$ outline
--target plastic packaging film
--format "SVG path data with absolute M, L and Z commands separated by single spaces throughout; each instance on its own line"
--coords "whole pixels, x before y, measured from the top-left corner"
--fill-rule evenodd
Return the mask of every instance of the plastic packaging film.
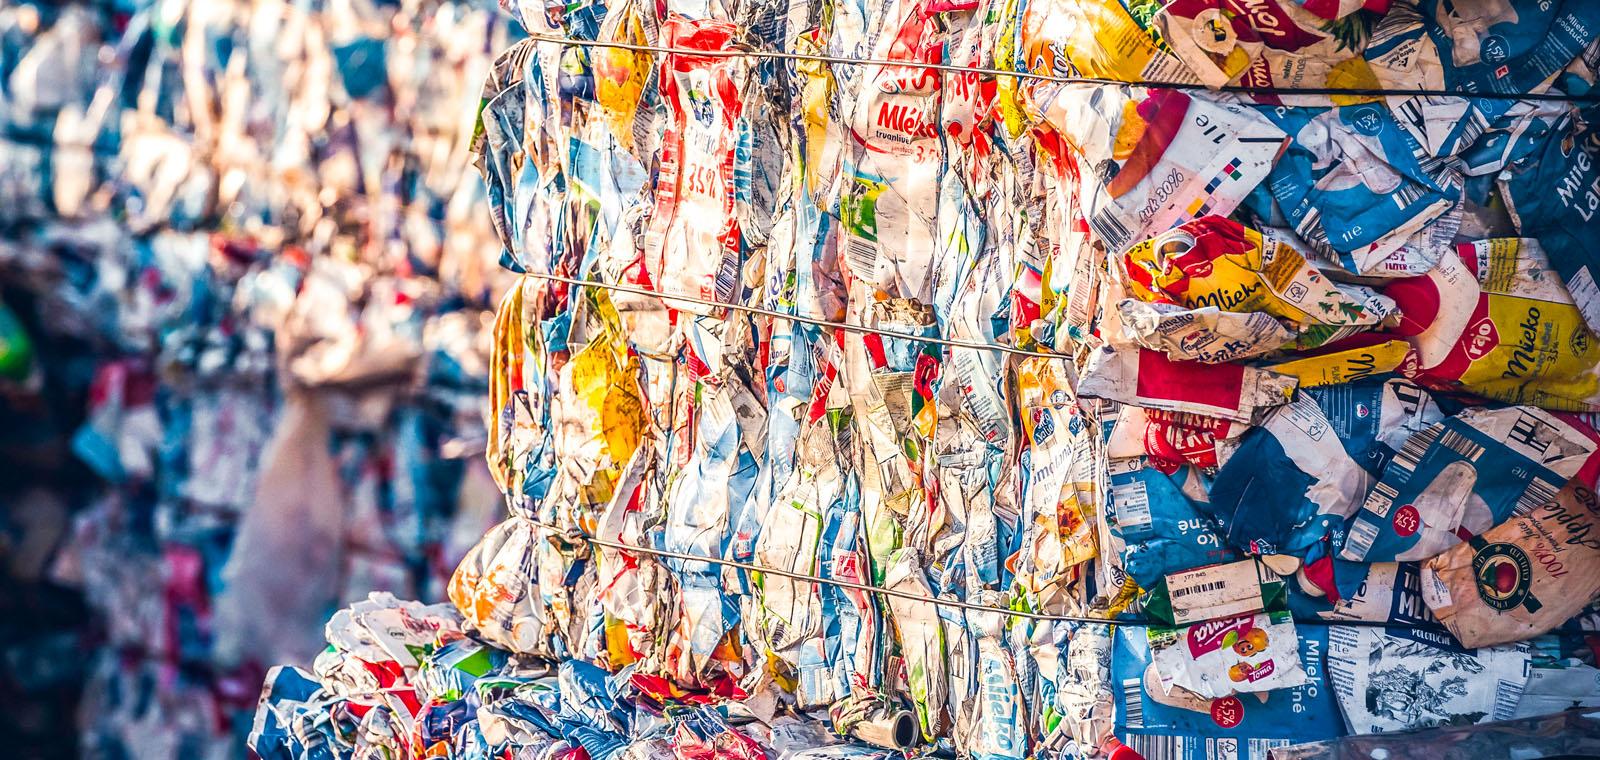
M 502 54 L 485 90 L 479 155 L 509 264 L 524 274 L 498 320 L 494 463 L 510 514 L 458 569 L 431 654 L 366 664 L 395 678 L 360 690 L 286 669 L 271 676 L 252 744 L 262 756 L 498 756 L 867 757 L 946 752 L 962 757 L 1262 758 L 1294 743 L 1519 719 L 1600 702 L 1590 638 L 1597 454 L 1592 256 L 1594 76 L 1600 8 L 1581 2 L 978 2 L 827 2 L 781 5 L 670 1 L 655 5 L 507 7 L 533 35 Z M 427 674 L 465 646 L 494 659 L 465 696 Z M 366 662 L 350 644 L 331 640 L 336 657 Z

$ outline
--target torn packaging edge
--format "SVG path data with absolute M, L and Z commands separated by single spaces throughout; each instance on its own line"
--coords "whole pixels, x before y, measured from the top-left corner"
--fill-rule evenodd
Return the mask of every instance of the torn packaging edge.
M 801 581 L 881 594 L 941 606 L 1046 622 L 1067 622 L 1149 628 L 1175 628 L 1165 622 L 1143 619 L 1129 619 L 1037 613 L 971 603 L 959 600 L 929 597 L 877 586 L 810 575 L 720 558 L 645 547 L 583 535 L 524 518 L 517 518 L 533 528 L 570 543 L 586 543 L 600 547 L 680 560 L 702 562 Z M 1335 627 L 1390 628 L 1397 625 L 1389 621 L 1297 619 L 1292 620 L 1297 625 L 1321 625 Z M 1450 635 L 1443 625 L 1417 626 L 1411 624 L 1410 629 L 1434 631 Z
M 1337 96 L 1457 98 L 1468 100 L 1528 100 L 1587 103 L 1600 103 L 1600 92 L 1593 94 L 1508 93 L 1490 92 L 1468 93 L 1439 89 L 1332 88 L 1300 87 L 1279 88 L 1242 85 L 1225 85 L 1213 88 L 1201 84 L 1157 81 L 1128 81 L 1099 77 L 1065 76 L 1022 71 L 932 63 L 859 58 L 756 49 L 702 50 L 601 40 L 590 40 L 534 34 L 528 37 L 530 41 L 568 46 L 611 48 L 631 51 L 703 57 L 741 57 L 822 62 L 832 64 L 929 69 L 958 74 L 974 74 L 1076 84 L 1136 86 L 1159 89 L 1273 95 Z

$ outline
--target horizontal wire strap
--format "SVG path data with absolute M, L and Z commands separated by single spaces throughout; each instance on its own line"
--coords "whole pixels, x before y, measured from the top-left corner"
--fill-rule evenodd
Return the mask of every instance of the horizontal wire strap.
M 632 286 L 593 280 L 585 280 L 544 273 L 526 272 L 526 276 L 583 287 L 593 287 L 613 291 L 730 309 L 822 327 L 832 328 L 862 334 L 868 334 L 959 348 L 994 351 L 1028 357 L 1072 360 L 1072 355 L 1027 350 L 999 344 L 923 336 L 861 325 L 854 325 L 787 313 L 763 308 L 656 291 Z
M 1323 87 L 1268 87 L 1244 85 L 1226 85 L 1211 87 L 1202 84 L 1158 81 L 1127 81 L 1101 77 L 1070 76 L 948 64 L 834 56 L 829 55 L 752 49 L 720 50 L 703 50 L 612 41 L 592 40 L 534 34 L 527 38 L 536 42 L 589 48 L 594 47 L 698 57 L 735 57 L 822 62 L 830 64 L 930 69 L 957 74 L 968 73 L 1071 84 L 1085 84 L 1135 86 L 1159 89 L 1269 95 L 1410 97 L 1504 100 L 1532 100 L 1586 103 L 1600 103 L 1600 92 L 1588 94 L 1549 93 L 1514 93 L 1492 92 L 1468 93 L 1439 89 L 1337 88 Z
M 1134 627 L 1183 627 L 1159 621 L 1071 615 L 1037 613 L 921 595 L 878 586 L 772 568 L 739 561 L 660 549 L 613 541 L 564 530 L 541 522 L 520 518 L 524 523 L 569 542 L 584 543 L 615 550 L 710 564 L 734 568 L 747 572 L 766 574 L 817 584 L 828 585 L 898 598 L 945 607 L 1045 622 L 1066 622 Z M 1381 628 L 1400 627 L 1447 633 L 1443 625 L 1403 626 L 1387 621 L 1302 619 L 1293 620 L 1298 625 L 1342 626 Z
M 570 47 L 619 49 L 628 51 L 716 58 L 748 58 L 818 62 L 837 65 L 919 68 L 958 74 L 974 74 L 1070 84 L 1137 86 L 1157 89 L 1270 95 L 1407 97 L 1600 103 L 1600 94 L 1463 92 L 1438 89 L 1336 88 L 1294 87 L 1290 88 L 1231 85 L 1210 88 L 1202 84 L 1156 81 L 1128 81 L 1098 77 L 1069 76 L 949 64 L 848 57 L 755 49 L 705 50 L 612 41 L 590 40 L 534 34 L 528 37 L 535 42 Z M 1139 627 L 1175 627 L 1162 621 L 1056 614 L 1045 614 L 915 594 L 879 586 L 779 569 L 733 560 L 641 546 L 579 534 L 525 519 L 524 523 L 571 542 L 670 559 L 704 563 L 810 583 L 832 586 L 944 607 L 1044 622 L 1062 622 Z M 621 284 L 527 271 L 529 277 L 581 287 L 587 287 L 744 312 L 820 327 L 952 347 L 992 351 L 1027 357 L 1072 360 L 1071 355 L 1026 350 L 1004 345 L 917 335 L 861 325 L 848 324 L 758 307 L 657 291 Z M 1441 624 L 1407 625 L 1389 621 L 1294 619 L 1297 625 L 1403 628 L 1449 634 Z

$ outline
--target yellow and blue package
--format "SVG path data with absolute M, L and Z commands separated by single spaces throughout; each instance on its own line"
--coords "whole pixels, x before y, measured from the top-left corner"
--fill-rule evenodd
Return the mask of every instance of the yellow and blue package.
M 1027 358 L 1017 372 L 1016 396 L 1021 406 L 1026 447 L 1022 455 L 1027 522 L 1024 535 L 1024 551 L 1032 553 L 1030 579 L 1019 581 L 1048 609 L 1057 605 L 1046 602 L 1054 595 L 1046 592 L 1050 586 L 1067 582 L 1069 569 L 1094 558 L 1098 552 L 1094 531 L 1099 502 L 1098 489 L 1091 459 L 1099 433 L 1072 400 L 1069 386 L 1060 374 L 1059 362 Z

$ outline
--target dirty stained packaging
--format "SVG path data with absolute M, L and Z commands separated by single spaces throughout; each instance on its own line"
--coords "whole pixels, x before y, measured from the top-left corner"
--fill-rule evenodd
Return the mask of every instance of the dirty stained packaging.
M 1206 512 L 1221 522 L 1228 543 L 1242 551 L 1295 556 L 1312 565 L 1333 555 L 1335 548 L 1345 544 L 1345 523 L 1360 507 L 1358 497 L 1372 488 L 1376 476 L 1410 436 L 1441 418 L 1428 392 L 1405 380 L 1394 379 L 1382 382 L 1367 380 L 1301 392 L 1294 402 L 1278 408 L 1259 427 L 1243 435 L 1217 473 Z M 1284 494 L 1300 494 L 1298 505 L 1284 498 Z
M 1422 567 L 1531 516 L 1569 481 L 1591 488 L 1596 474 L 1588 304 L 1573 254 L 1597 231 L 1557 220 L 1533 156 L 1583 170 L 1581 111 L 1570 102 L 1370 95 L 1377 88 L 1565 93 L 1586 86 L 1596 32 L 1582 3 L 1465 6 L 1426 2 L 1125 3 L 891 2 L 804 5 L 620 4 L 621 21 L 519 8 L 541 30 L 706 48 L 635 56 L 523 42 L 489 85 L 483 121 L 510 127 L 483 172 L 535 234 L 506 236 L 507 258 L 527 269 L 497 334 L 495 460 L 513 517 L 461 568 L 454 598 L 476 635 L 519 654 L 608 669 L 673 709 L 715 702 L 749 716 L 754 745 L 782 755 L 765 733 L 792 717 L 840 740 L 886 748 L 941 742 L 963 757 L 1107 756 L 1115 738 L 1150 757 L 1256 757 L 1290 742 L 1510 717 L 1531 682 L 1531 630 L 1491 620 L 1504 645 L 1467 649 L 1430 610 Z M 751 744 L 698 717 L 677 755 L 749 757 Z M 1331 95 L 1136 85 L 1155 76 L 1166 82 L 1345 88 Z M 881 61 L 870 65 L 722 55 L 742 46 Z M 975 66 L 1128 81 L 1090 84 L 942 69 Z M 1588 598 L 1561 609 L 1548 630 L 1581 630 Z M 616 745 L 608 735 L 590 753 L 660 753 L 650 739 Z M 990 608 L 1111 620 L 1103 626 L 1003 615 Z M 668 556 L 585 543 L 584 535 L 672 553 Z M 1460 687 L 1487 672 L 1496 680 L 1488 698 Z M 646 293 L 593 296 L 612 282 Z M 490 564 L 514 534 L 527 545 Z M 1575 647 L 1553 663 L 1587 665 Z M 630 160 L 596 161 L 614 145 Z
M 1480 534 L 1516 514 L 1526 512 L 1552 499 L 1564 484 L 1583 469 L 1596 448 L 1592 429 L 1533 407 L 1508 407 L 1494 410 L 1470 408 L 1408 438 L 1396 456 L 1390 460 L 1360 510 L 1350 518 L 1342 559 L 1367 562 L 1427 559 L 1473 535 Z
M 1181 689 L 1163 690 L 1146 637 L 1138 629 L 1118 628 L 1115 638 L 1111 677 L 1114 692 L 1118 737 L 1145 756 L 1191 760 L 1231 757 L 1265 758 L 1267 749 L 1297 742 L 1344 735 L 1343 722 L 1323 665 L 1327 650 L 1326 627 L 1305 629 L 1297 639 L 1296 656 L 1305 663 L 1306 683 L 1286 689 L 1233 695 L 1210 699 Z
M 1429 607 L 1464 645 L 1476 647 L 1507 643 L 1551 630 L 1583 610 L 1600 590 L 1600 574 L 1591 569 L 1600 556 L 1600 542 L 1593 533 L 1600 530 L 1600 507 L 1590 489 L 1570 482 L 1553 498 L 1431 559 L 1422 569 L 1422 593 Z
M 1455 644 L 1439 645 L 1399 629 L 1335 626 L 1328 629 L 1328 677 L 1348 725 L 1355 734 L 1469 724 L 1512 717 L 1527 674 L 1530 655 L 1527 644 L 1468 649 Z
M 1153 659 L 1161 676 L 1161 684 L 1170 695 L 1175 688 L 1212 700 L 1236 693 L 1262 692 L 1302 685 L 1305 676 L 1295 648 L 1299 641 L 1288 613 L 1272 612 L 1198 622 L 1179 629 L 1151 628 L 1148 632 Z
M 1536 239 L 1493 239 L 1459 244 L 1442 255 L 1437 266 L 1425 277 L 1395 283 L 1384 291 L 1402 305 L 1404 317 L 1399 328 L 1415 350 L 1414 361 L 1403 370 L 1431 387 L 1462 389 L 1510 404 L 1529 404 L 1557 411 L 1593 411 L 1600 388 L 1598 340 L 1569 289 L 1560 286 L 1560 274 L 1550 268 L 1546 253 Z

